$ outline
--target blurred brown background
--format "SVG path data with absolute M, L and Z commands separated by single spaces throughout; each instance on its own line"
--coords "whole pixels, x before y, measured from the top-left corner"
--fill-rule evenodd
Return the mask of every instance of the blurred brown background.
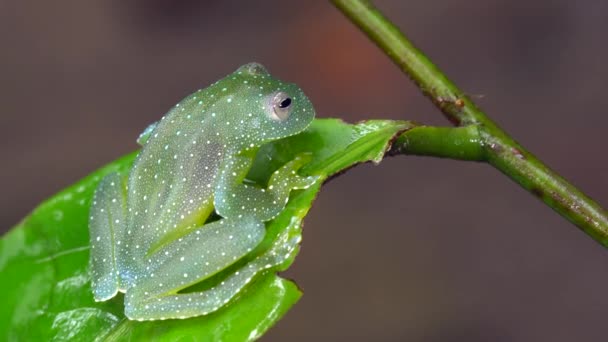
M 432 124 L 447 124 L 440 115 L 371 43 L 325 1 L 232 1 L 118 0 L 60 1 L 0 0 L 0 150 L 3 160 L 0 181 L 3 231 L 13 225 L 40 201 L 106 163 L 136 148 L 135 139 L 140 131 L 186 94 L 227 74 L 246 61 L 262 61 L 276 76 L 300 84 L 315 104 L 320 117 L 341 117 L 351 122 L 368 118 L 410 119 Z M 400 157 L 386 160 L 379 166 L 360 166 L 325 186 L 307 220 L 302 252 L 288 274 L 305 290 L 305 297 L 264 339 L 271 341 L 573 341 L 604 341 L 608 310 L 608 252 L 488 165 L 427 158 Z M 608 44 L 608 1 L 525 0 L 397 1 L 376 2 L 414 41 L 468 93 L 484 95 L 478 102 L 500 124 L 547 163 L 593 197 L 608 207 L 608 162 L 605 133 L 608 128 Z

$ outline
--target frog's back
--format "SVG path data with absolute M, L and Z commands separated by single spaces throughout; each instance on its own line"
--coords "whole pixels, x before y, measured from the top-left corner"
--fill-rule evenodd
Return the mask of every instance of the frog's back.
M 144 244 L 144 246 L 131 246 L 141 250 L 140 255 L 150 252 L 149 248 L 182 235 L 191 229 L 201 225 L 213 209 L 213 192 L 216 177 L 224 151 L 224 147 L 215 131 L 215 113 L 209 112 L 210 104 L 204 101 L 206 90 L 200 90 L 180 102 L 162 119 L 152 133 L 136 160 L 129 176 L 127 199 L 128 203 L 127 224 L 127 240 Z

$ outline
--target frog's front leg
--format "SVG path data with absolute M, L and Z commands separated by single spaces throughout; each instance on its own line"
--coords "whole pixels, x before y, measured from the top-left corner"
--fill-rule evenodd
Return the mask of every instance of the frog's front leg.
M 251 215 L 261 221 L 267 221 L 277 216 L 284 208 L 288 200 L 289 194 L 292 189 L 305 189 L 314 184 L 320 178 L 316 176 L 303 177 L 296 174 L 297 170 L 310 161 L 310 154 L 300 154 L 273 173 L 266 189 L 263 189 L 242 183 L 253 162 L 253 158 L 249 156 L 237 155 L 228 160 L 220 173 L 220 178 L 215 193 L 214 202 L 217 213 L 223 217 L 242 217 L 246 215 Z
M 265 233 L 265 225 L 251 216 L 240 219 L 223 219 L 207 224 L 172 242 L 161 248 L 145 261 L 143 269 L 134 286 L 127 289 L 125 300 L 125 313 L 131 319 L 143 320 L 175 318 L 182 318 L 203 315 L 216 310 L 225 304 L 251 280 L 252 274 L 247 278 L 241 279 L 245 272 L 236 272 L 236 278 L 232 275 L 210 290 L 193 293 L 182 294 L 177 291 L 209 278 L 233 264 L 255 248 L 263 240 Z
M 121 236 L 126 223 L 125 216 L 126 201 L 124 195 L 122 181 L 118 173 L 111 173 L 103 178 L 95 192 L 89 218 L 90 240 L 90 260 L 91 284 L 95 300 L 102 301 L 112 298 L 119 291 L 120 283 L 116 259 L 117 253 L 115 244 L 117 237 Z

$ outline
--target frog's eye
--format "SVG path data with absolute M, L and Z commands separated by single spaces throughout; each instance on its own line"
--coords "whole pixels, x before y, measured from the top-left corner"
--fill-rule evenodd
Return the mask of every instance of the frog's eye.
M 287 119 L 292 109 L 292 101 L 291 97 L 287 94 L 283 92 L 278 92 L 273 98 L 271 103 L 272 109 L 271 118 L 278 121 L 283 121 Z

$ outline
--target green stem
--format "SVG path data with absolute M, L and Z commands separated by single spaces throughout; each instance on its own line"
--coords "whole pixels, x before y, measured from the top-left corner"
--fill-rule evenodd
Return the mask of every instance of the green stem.
M 406 154 L 410 155 L 431 156 L 461 160 L 478 161 L 485 161 L 485 151 L 481 142 L 479 132 L 475 126 L 461 127 L 446 127 L 418 126 L 404 132 L 397 138 L 389 152 L 390 155 Z
M 608 247 L 608 213 L 595 202 L 549 168 L 515 141 L 489 118 L 419 50 L 369 1 L 361 0 L 331 0 L 334 4 L 376 44 L 406 74 L 414 81 L 421 90 L 442 112 L 455 126 L 474 127 L 478 132 L 480 145 L 483 150 L 483 158 L 477 159 L 478 155 L 473 153 L 468 160 L 483 160 L 488 162 L 577 226 L 603 245 Z M 407 145 L 402 145 L 402 152 L 444 157 L 453 157 L 453 153 L 443 152 L 432 142 L 427 144 L 428 150 L 420 149 L 419 153 L 409 152 Z M 410 148 L 424 146 L 423 140 L 425 136 L 425 131 L 419 131 L 414 140 L 409 139 Z M 442 131 L 431 132 L 429 129 L 427 136 L 432 139 Z M 466 157 L 474 150 L 463 152 Z M 408 141 L 405 137 L 399 142 Z M 404 135 L 412 134 L 405 131 Z

